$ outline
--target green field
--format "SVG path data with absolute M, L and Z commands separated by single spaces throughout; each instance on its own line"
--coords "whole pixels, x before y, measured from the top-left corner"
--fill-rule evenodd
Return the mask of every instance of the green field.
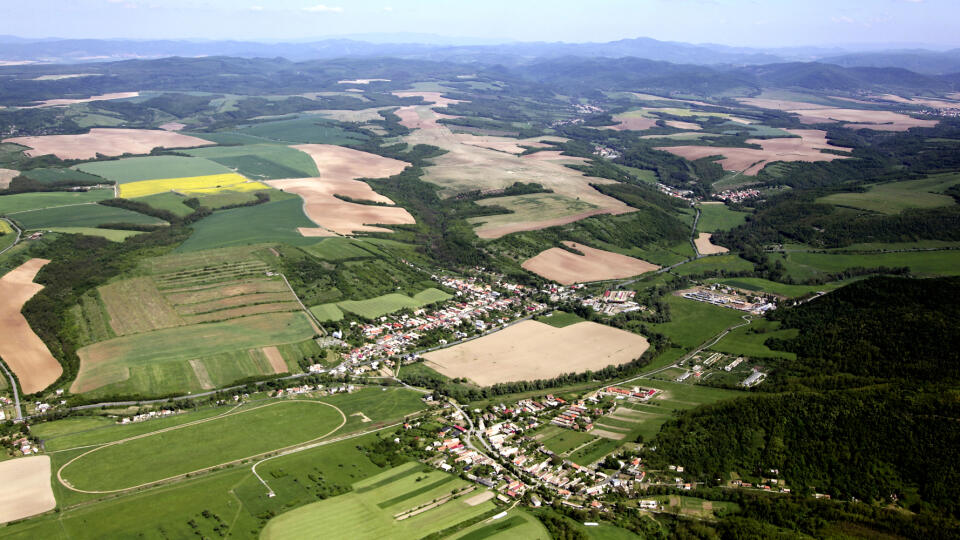
M 334 302 L 329 304 L 323 304 L 309 308 L 311 313 L 320 321 L 325 322 L 335 322 L 343 319 L 344 315 L 338 306 Z
M 548 426 L 542 431 L 545 436 L 540 442 L 549 449 L 554 452 L 560 454 L 564 454 L 594 439 L 594 436 L 584 432 L 576 431 L 556 426 Z M 555 430 L 550 428 L 556 428 Z
M 587 212 L 596 208 L 593 204 L 555 193 L 537 193 L 533 194 L 488 198 L 475 201 L 482 206 L 502 206 L 513 213 L 468 218 L 468 222 L 475 225 L 491 227 L 512 223 L 531 221 L 542 221 Z
M 139 231 L 134 231 L 111 229 L 104 229 L 88 227 L 48 227 L 46 230 L 63 233 L 74 234 L 81 234 L 89 236 L 99 236 L 115 242 L 121 242 L 127 238 L 142 233 Z
M 698 232 L 706 232 L 711 233 L 723 230 L 729 230 L 744 223 L 749 214 L 745 212 L 740 212 L 731 210 L 724 204 L 701 204 L 697 206 L 701 210 L 701 214 L 697 228 Z
M 83 204 L 72 206 L 66 206 L 18 213 L 10 217 L 20 224 L 24 230 L 28 230 L 61 227 L 89 227 L 93 228 L 106 224 L 114 224 L 161 225 L 165 222 L 156 218 L 121 208 L 107 206 L 96 204 Z
M 73 387 L 77 391 L 100 389 L 100 394 L 122 390 L 132 393 L 160 393 L 199 388 L 202 382 L 189 361 L 278 344 L 300 342 L 312 336 L 314 332 L 306 316 L 298 312 L 255 315 L 227 321 L 170 328 L 115 338 L 84 347 L 78 352 L 81 357 L 81 369 Z M 257 373 L 247 373 L 232 357 L 220 360 L 223 369 L 235 370 L 235 379 Z M 204 361 L 213 370 L 221 369 Z M 217 374 L 208 372 L 212 379 Z
M 316 243 L 316 238 L 304 238 L 296 229 L 300 227 L 312 228 L 317 226 L 305 216 L 302 210 L 303 203 L 299 196 L 273 196 L 270 202 L 253 206 L 230 209 L 215 213 L 193 224 L 194 234 L 175 251 L 183 253 L 222 247 L 275 242 L 283 242 L 298 245 L 307 245 Z
M 753 270 L 753 264 L 748 261 L 733 254 L 728 254 L 724 255 L 720 255 L 704 257 L 682 265 L 676 268 L 674 272 L 681 275 L 690 275 L 701 274 L 707 271 L 717 270 L 721 270 L 729 272 L 746 271 Z
M 82 456 L 62 470 L 63 478 L 79 490 L 106 491 L 123 489 L 262 453 L 325 436 L 338 428 L 345 419 L 333 406 L 307 401 L 277 401 L 266 405 L 244 408 L 207 421 L 103 447 Z M 150 465 L 145 467 L 144 457 Z
M 63 206 L 97 202 L 101 200 L 113 198 L 114 194 L 113 189 L 99 189 L 90 191 L 68 192 L 53 192 L 25 193 L 0 196 L 0 215 L 5 215 L 34 210 Z
M 667 336 L 676 344 L 689 349 L 696 347 L 710 338 L 718 334 L 728 327 L 743 322 L 741 317 L 743 313 L 735 310 L 670 295 L 666 300 L 670 308 L 671 322 L 654 324 L 650 325 L 654 330 Z
M 872 185 L 864 193 L 836 193 L 817 199 L 818 202 L 872 211 L 885 214 L 895 214 L 910 208 L 931 208 L 954 205 L 955 201 L 952 197 L 942 194 L 947 188 L 960 183 L 960 174 L 955 173 L 933 175 L 922 179 Z
M 945 250 L 942 251 L 863 254 L 852 254 L 795 252 L 771 255 L 771 262 L 782 261 L 789 275 L 796 280 L 805 280 L 818 277 L 856 267 L 873 268 L 882 266 L 894 268 L 899 267 L 909 267 L 912 273 L 923 276 L 941 275 L 945 276 L 960 275 L 960 250 Z
M 254 144 L 252 145 L 213 147 L 187 150 L 185 153 L 195 156 L 209 159 L 227 167 L 249 178 L 257 180 L 308 177 L 318 177 L 319 173 L 313 160 L 310 156 L 298 150 L 285 146 L 272 144 Z
M 757 319 L 747 326 L 733 330 L 715 345 L 711 346 L 711 350 L 738 355 L 742 355 L 754 358 L 779 358 L 796 359 L 796 354 L 789 352 L 772 350 L 765 345 L 765 341 L 772 338 L 785 339 L 791 339 L 796 337 L 799 331 L 795 329 L 779 330 L 779 322 L 773 322 L 762 319 Z
M 352 300 L 344 301 L 333 304 L 324 304 L 310 309 L 319 319 L 321 314 L 329 318 L 325 320 L 340 320 L 331 318 L 336 316 L 335 308 L 353 313 L 368 319 L 372 319 L 404 309 L 415 310 L 431 304 L 447 300 L 453 297 L 445 292 L 435 288 L 428 288 L 412 296 L 396 293 L 390 293 L 369 299 L 356 301 Z
M 728 278 L 707 280 L 706 283 L 719 283 L 740 289 L 770 293 L 790 298 L 798 297 L 821 291 L 829 291 L 850 283 L 850 280 L 814 285 L 796 285 L 784 284 L 760 278 L 741 277 L 743 278 Z
M 584 321 L 584 319 L 574 314 L 558 310 L 551 313 L 549 317 L 545 316 L 539 317 L 537 320 L 554 327 L 561 328 Z
M 452 490 L 464 488 L 470 484 L 460 479 L 426 467 L 418 463 L 409 463 L 354 484 L 352 492 L 305 506 L 278 516 L 268 523 L 260 537 L 265 540 L 311 537 L 318 531 L 335 532 L 335 537 L 360 539 L 367 538 L 416 539 L 453 526 L 476 517 L 495 511 L 496 507 L 490 500 L 470 507 L 464 501 L 477 494 L 478 490 L 459 498 L 450 500 L 433 508 L 403 520 L 397 520 L 394 516 L 450 494 Z
M 363 240 L 340 237 L 331 237 L 309 246 L 304 249 L 311 254 L 319 258 L 332 261 L 367 258 L 377 256 L 381 253 L 372 242 Z
M 143 157 L 126 158 L 117 160 L 86 163 L 75 167 L 81 171 L 101 177 L 120 184 L 138 181 L 158 179 L 166 179 L 224 174 L 233 172 L 227 167 L 206 159 L 178 156 L 151 156 Z
M 546 540 L 551 538 L 542 524 L 533 516 L 521 510 L 513 509 L 508 512 L 507 516 L 491 522 L 484 521 L 448 537 L 457 540 L 505 540 L 519 538 L 527 540 Z
M 154 208 L 169 211 L 178 216 L 183 217 L 193 213 L 194 209 L 184 204 L 186 197 L 177 193 L 171 192 L 165 192 L 138 198 L 136 201 L 147 204 Z
M 101 178 L 73 169 L 51 168 L 38 168 L 22 172 L 22 175 L 41 183 L 77 182 L 88 183 L 101 181 Z
M 363 141 L 365 136 L 342 129 L 334 122 L 313 116 L 305 116 L 299 118 L 266 122 L 252 125 L 235 131 L 234 133 L 291 144 L 299 144 L 310 143 L 344 145 Z

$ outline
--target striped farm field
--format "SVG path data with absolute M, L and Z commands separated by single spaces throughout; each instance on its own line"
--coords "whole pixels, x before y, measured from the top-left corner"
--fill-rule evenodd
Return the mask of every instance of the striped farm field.
M 258 182 L 253 182 L 235 173 L 202 176 L 159 179 L 139 181 L 119 185 L 119 195 L 124 198 L 135 198 L 173 191 L 188 194 L 206 194 L 224 191 L 233 191 L 244 192 L 270 189 L 265 185 Z

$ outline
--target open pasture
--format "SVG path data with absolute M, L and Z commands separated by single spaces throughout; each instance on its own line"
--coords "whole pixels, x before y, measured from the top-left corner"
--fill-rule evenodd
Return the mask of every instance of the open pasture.
M 0 357 L 17 376 L 24 394 L 39 392 L 54 382 L 63 372 L 61 365 L 52 355 L 44 342 L 39 338 L 21 313 L 24 304 L 42 289 L 42 285 L 34 283 L 34 278 L 43 266 L 49 263 L 49 260 L 33 258 L 0 277 L 0 328 L 3 328 L 3 337 L 0 341 Z
M 172 148 L 183 148 L 210 145 L 209 141 L 173 132 L 160 130 L 124 129 L 114 128 L 92 128 L 88 133 L 76 135 L 57 135 L 18 137 L 3 140 L 31 148 L 25 153 L 32 157 L 52 154 L 61 159 L 93 159 L 99 154 L 107 156 L 117 156 L 128 153 L 133 154 L 147 154 L 155 147 Z
M 628 277 L 659 269 L 660 267 L 642 260 L 611 252 L 597 249 L 573 242 L 566 241 L 564 245 L 583 254 L 579 255 L 559 247 L 551 248 L 523 262 L 522 267 L 527 270 L 546 278 L 565 285 L 581 282 L 595 281 Z
M 729 252 L 729 249 L 725 247 L 713 244 L 711 240 L 712 234 L 700 232 L 695 240 L 695 244 L 698 252 L 702 255 L 712 255 L 725 253 Z
M 658 150 L 666 151 L 690 160 L 694 160 L 716 156 L 722 156 L 717 162 L 726 170 L 739 171 L 748 176 L 754 176 L 769 163 L 780 161 L 792 162 L 796 161 L 813 162 L 843 159 L 847 156 L 821 152 L 824 150 L 848 151 L 849 148 L 830 145 L 826 138 L 826 132 L 818 130 L 794 130 L 784 130 L 796 136 L 791 138 L 759 139 L 748 139 L 746 143 L 760 145 L 763 149 L 702 146 L 675 146 L 657 147 Z
M 111 443 L 91 450 L 75 458 L 60 468 L 57 476 L 74 490 L 101 492 L 122 490 L 218 465 L 328 436 L 346 424 L 346 417 L 337 407 L 318 401 L 294 400 L 243 407 L 216 417 Z M 144 458 L 149 455 L 149 466 L 145 466 Z
M 619 365 L 640 357 L 650 345 L 643 336 L 591 322 L 585 322 L 559 328 L 535 321 L 524 321 L 492 334 L 447 348 L 424 354 L 429 366 L 448 377 L 465 377 L 483 386 L 512 381 L 546 379 L 563 374 L 600 369 L 612 364 Z
M 236 172 L 252 179 L 262 180 L 288 178 L 314 177 L 320 174 L 313 160 L 304 152 L 288 146 L 276 144 L 250 144 L 237 146 L 222 146 L 193 149 L 185 152 L 190 155 L 211 160 L 223 165 Z
M 732 210 L 723 203 L 703 203 L 697 206 L 701 213 L 697 228 L 699 231 L 711 233 L 719 231 L 731 229 L 745 223 L 748 213 Z
M 619 214 L 633 211 L 626 205 L 616 208 L 602 208 L 588 202 L 565 195 L 554 193 L 536 193 L 532 194 L 481 199 L 476 203 L 482 206 L 501 206 L 511 211 L 510 213 L 469 218 L 468 222 L 476 226 L 476 232 L 479 237 L 487 239 L 497 238 L 514 232 L 539 229 L 569 223 L 595 215 L 612 213 Z M 534 155 L 547 153 L 543 152 Z
M 440 186 L 446 196 L 478 189 L 489 190 L 506 188 L 519 180 L 538 183 L 551 190 L 556 201 L 548 210 L 557 214 L 553 219 L 521 217 L 493 216 L 482 218 L 487 224 L 477 232 L 483 237 L 494 238 L 519 230 L 532 230 L 575 221 L 600 213 L 623 213 L 631 211 L 629 206 L 594 189 L 590 183 L 610 183 L 607 179 L 587 177 L 565 165 L 584 163 L 582 158 L 562 156 L 558 152 L 544 151 L 522 156 L 489 148 L 489 138 L 465 134 L 455 134 L 447 126 L 437 123 L 438 115 L 428 104 L 401 109 L 397 114 L 406 109 L 422 120 L 414 132 L 404 137 L 406 143 L 435 145 L 448 152 L 430 160 L 434 165 L 427 167 L 424 179 Z M 482 199 L 481 204 L 511 204 L 506 198 Z M 583 210 L 584 205 L 591 205 L 593 210 Z M 523 210 L 519 205 L 515 210 Z
M 7 215 L 30 211 L 63 206 L 93 203 L 103 200 L 113 198 L 113 189 L 95 189 L 94 190 L 73 192 L 48 192 L 24 193 L 0 196 L 0 214 Z
M 351 312 L 368 319 L 372 319 L 404 309 L 416 310 L 427 305 L 448 300 L 453 296 L 438 289 L 431 288 L 420 292 L 411 297 L 403 294 L 392 293 L 365 300 L 354 301 L 350 300 L 337 303 L 334 305 L 341 310 Z M 331 309 L 331 304 L 317 306 L 316 314 L 325 316 L 335 320 L 336 312 Z
M 730 326 L 744 322 L 741 317 L 743 313 L 733 309 L 721 307 L 676 296 L 670 296 L 666 299 L 671 311 L 671 322 L 651 324 L 654 330 L 665 335 L 678 345 L 688 349 L 693 349 Z
M 787 273 L 796 279 L 806 279 L 857 267 L 874 268 L 882 266 L 895 268 L 900 267 L 910 267 L 911 273 L 921 276 L 945 276 L 960 275 L 960 251 L 954 250 L 943 251 L 859 254 L 796 252 L 780 255 L 774 255 L 771 262 L 781 260 L 787 269 Z
M 955 199 L 942 193 L 952 186 L 960 184 L 960 173 L 935 174 L 922 179 L 871 185 L 864 193 L 836 193 L 818 199 L 819 202 L 889 214 L 896 214 L 910 208 L 934 208 L 956 204 Z
M 21 458 L 0 462 L 0 524 L 21 519 L 51 510 L 57 505 L 51 486 L 51 461 L 48 455 Z
M 470 489 L 470 484 L 454 476 L 425 467 L 418 463 L 409 463 L 389 470 L 355 484 L 349 493 L 298 508 L 273 518 L 262 531 L 261 538 L 265 540 L 313 537 L 317 531 L 335 532 L 337 538 L 378 538 L 417 539 L 495 510 L 496 506 L 489 500 L 472 506 L 466 502 L 479 493 L 476 489 L 460 497 L 447 499 L 453 490 Z M 416 513 L 410 511 L 424 506 L 424 511 Z M 428 507 L 436 499 L 438 504 Z
M 207 159 L 178 156 L 149 156 L 126 158 L 117 160 L 86 163 L 75 166 L 77 170 L 120 184 L 150 180 L 228 174 L 234 172 L 219 164 Z
M 184 217 L 194 212 L 193 209 L 183 203 L 188 198 L 176 192 L 165 192 L 143 197 L 139 201 L 157 209 L 170 211 L 179 217 Z
M 61 227 L 88 227 L 95 228 L 105 224 L 131 223 L 141 225 L 165 225 L 164 221 L 150 216 L 122 208 L 89 203 L 36 210 L 19 213 L 9 216 L 22 225 L 24 230 L 43 229 Z
M 112 339 L 84 347 L 78 351 L 81 361 L 80 371 L 71 388 L 73 392 L 88 392 L 111 384 L 122 383 L 137 375 L 134 371 L 142 371 L 145 379 L 153 372 L 160 378 L 159 383 L 163 383 L 163 366 L 173 364 L 180 373 L 189 360 L 224 353 L 247 350 L 277 344 L 299 342 L 312 336 L 314 331 L 306 316 L 298 311 L 252 315 L 235 320 L 161 329 Z M 191 386 L 200 386 L 200 382 L 188 375 L 184 377 Z M 138 389 L 142 392 L 159 391 L 149 387 Z M 168 383 L 164 387 L 172 386 Z

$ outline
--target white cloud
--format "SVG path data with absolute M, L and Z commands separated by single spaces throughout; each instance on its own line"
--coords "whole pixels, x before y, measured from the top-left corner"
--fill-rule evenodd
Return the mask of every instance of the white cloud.
M 249 9 L 251 11 L 263 11 L 264 9 L 264 7 L 262 6 L 257 5 L 253 6 L 250 6 Z
M 387 6 L 389 7 L 384 7 L 382 11 L 391 12 L 393 11 L 393 7 L 391 7 Z
M 303 8 L 304 11 L 313 12 L 322 12 L 341 13 L 344 11 L 342 7 L 334 6 L 329 6 L 322 4 L 318 4 L 313 6 Z
M 846 16 L 845 16 L 833 16 L 835 17 L 831 17 L 831 20 L 836 23 L 844 23 L 851 24 L 856 22 L 850 17 Z

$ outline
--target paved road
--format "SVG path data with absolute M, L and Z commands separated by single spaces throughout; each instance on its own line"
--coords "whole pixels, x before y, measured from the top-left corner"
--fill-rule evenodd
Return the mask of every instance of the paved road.
M 6 374 L 9 379 L 13 394 L 16 413 L 16 417 L 14 421 L 19 423 L 19 422 L 23 421 L 22 411 L 16 381 L 4 363 L 0 362 L 0 366 Z
M 1 255 L 18 244 L 21 239 L 22 234 L 22 230 L 12 221 L 8 219 L 4 218 L 0 218 L 7 222 L 12 228 L 16 230 L 17 236 L 14 242 L 9 246 L 0 251 L 0 255 Z

